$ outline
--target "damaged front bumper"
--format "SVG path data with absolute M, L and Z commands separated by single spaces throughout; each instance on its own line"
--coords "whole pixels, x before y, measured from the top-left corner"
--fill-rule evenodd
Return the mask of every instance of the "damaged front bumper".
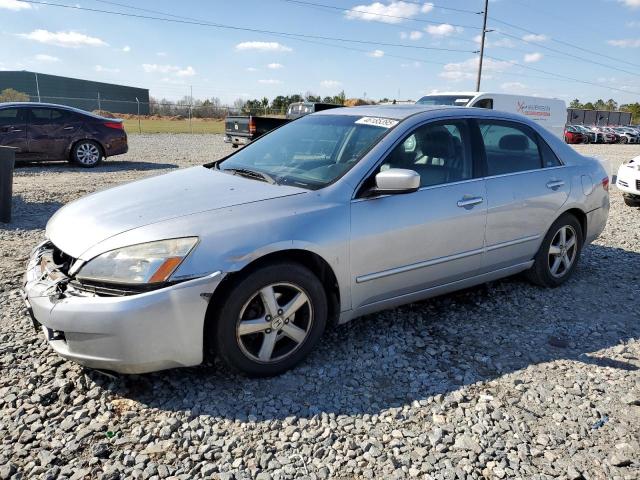
M 33 251 L 28 263 L 23 284 L 23 299 L 35 326 L 41 329 L 52 348 L 61 356 L 92 368 L 110 370 L 121 373 L 144 373 L 168 368 L 197 365 L 203 361 L 203 340 L 204 324 L 209 298 L 224 276 L 220 272 L 150 291 L 119 294 L 112 291 L 107 295 L 78 288 L 54 260 L 54 246 L 44 242 Z

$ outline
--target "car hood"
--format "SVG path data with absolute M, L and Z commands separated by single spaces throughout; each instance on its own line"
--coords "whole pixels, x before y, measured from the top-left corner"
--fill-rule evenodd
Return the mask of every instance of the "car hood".
M 194 167 L 126 184 L 92 194 L 70 203 L 57 211 L 47 224 L 46 235 L 60 250 L 73 257 L 77 258 L 90 248 L 111 237 L 139 227 L 199 213 L 288 196 L 302 194 L 308 191 L 296 187 L 277 185 L 233 175 L 202 167 Z M 185 236 L 192 234 L 185 231 Z

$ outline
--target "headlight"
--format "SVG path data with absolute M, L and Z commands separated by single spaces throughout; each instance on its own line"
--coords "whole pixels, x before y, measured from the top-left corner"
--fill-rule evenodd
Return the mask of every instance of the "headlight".
M 152 242 L 135 245 L 106 252 L 91 260 L 78 272 L 77 279 L 112 283 L 141 284 L 152 284 L 164 282 L 168 279 L 198 242 L 198 237 L 189 237 Z

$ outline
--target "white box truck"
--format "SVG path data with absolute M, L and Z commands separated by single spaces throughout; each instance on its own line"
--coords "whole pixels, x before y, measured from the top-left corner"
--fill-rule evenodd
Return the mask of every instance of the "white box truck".
M 448 105 L 452 106 L 486 108 L 509 112 L 523 115 L 548 129 L 559 137 L 563 139 L 567 115 L 566 103 L 558 99 L 499 93 L 479 92 L 444 92 L 426 95 L 415 103 L 427 105 Z

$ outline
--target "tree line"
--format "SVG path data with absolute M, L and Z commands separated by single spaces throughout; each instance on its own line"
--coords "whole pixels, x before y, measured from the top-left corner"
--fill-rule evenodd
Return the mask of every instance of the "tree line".
M 589 102 L 583 103 L 577 98 L 570 102 L 569 108 L 592 110 L 611 111 L 618 111 L 630 112 L 632 115 L 632 124 L 640 123 L 640 103 L 618 104 L 614 99 L 609 99 L 606 101 L 599 99 L 594 102 Z

